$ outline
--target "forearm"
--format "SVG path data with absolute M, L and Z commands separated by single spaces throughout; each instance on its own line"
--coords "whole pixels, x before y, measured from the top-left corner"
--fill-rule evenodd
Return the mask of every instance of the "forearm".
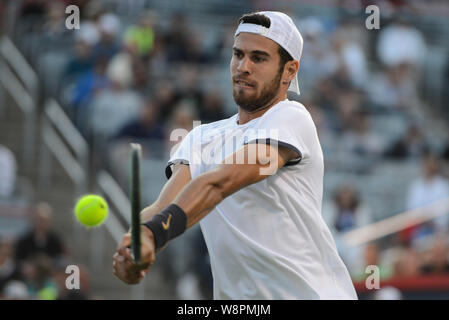
M 147 221 L 153 217 L 155 215 L 160 212 L 162 208 L 156 202 L 143 209 L 140 213 L 140 220 L 143 222 Z M 132 232 L 131 231 L 131 225 L 128 230 L 128 233 Z
M 141 221 L 146 221 L 161 211 L 164 207 L 165 206 L 160 205 L 157 201 L 145 208 L 141 211 Z
M 248 170 L 241 172 L 234 170 L 230 165 L 222 164 L 214 170 L 204 174 L 194 179 L 188 184 L 184 188 L 172 202 L 177 205 L 186 213 L 187 219 L 187 228 L 191 227 L 205 216 L 218 204 L 227 197 L 242 188 L 261 180 L 254 169 L 254 165 L 246 165 Z

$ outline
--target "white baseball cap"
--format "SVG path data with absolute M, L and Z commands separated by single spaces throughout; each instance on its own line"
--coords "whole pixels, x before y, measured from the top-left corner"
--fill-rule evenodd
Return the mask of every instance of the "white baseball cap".
M 261 25 L 243 22 L 239 24 L 234 36 L 235 38 L 239 33 L 244 32 L 259 34 L 274 41 L 289 53 L 294 60 L 300 61 L 303 45 L 303 39 L 299 31 L 290 17 L 282 12 L 268 11 L 255 12 L 270 18 L 270 27 L 268 28 Z M 298 80 L 298 75 L 291 81 L 288 91 L 289 90 L 293 91 L 300 94 Z

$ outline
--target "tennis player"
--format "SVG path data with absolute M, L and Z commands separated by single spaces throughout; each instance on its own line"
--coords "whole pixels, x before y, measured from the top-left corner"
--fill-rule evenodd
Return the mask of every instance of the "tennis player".
M 169 179 L 156 202 L 142 211 L 142 218 L 146 221 L 142 227 L 142 266 L 133 265 L 129 247 L 131 234 L 125 234 L 114 257 L 113 273 L 125 283 L 132 284 L 140 282 L 154 261 L 156 253 L 171 240 L 199 221 L 209 251 L 214 284 L 214 299 L 357 299 L 348 271 L 338 254 L 333 238 L 321 215 L 323 184 L 323 156 L 315 125 L 305 106 L 287 99 L 287 90 L 299 93 L 297 76 L 303 43 L 302 37 L 289 16 L 279 12 L 259 12 L 241 16 L 235 35 L 230 66 L 234 100 L 238 106 L 238 113 L 227 119 L 195 127 L 182 141 L 179 147 L 170 158 L 166 172 Z

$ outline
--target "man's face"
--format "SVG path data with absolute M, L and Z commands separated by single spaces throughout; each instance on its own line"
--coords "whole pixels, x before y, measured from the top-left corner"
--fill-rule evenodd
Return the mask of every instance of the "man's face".
M 278 45 L 272 40 L 257 34 L 242 32 L 234 39 L 233 54 L 230 65 L 231 78 L 233 87 L 233 96 L 236 103 L 243 109 L 249 111 L 253 111 L 263 107 L 275 99 L 279 92 L 282 73 L 280 69 L 280 57 L 278 51 Z

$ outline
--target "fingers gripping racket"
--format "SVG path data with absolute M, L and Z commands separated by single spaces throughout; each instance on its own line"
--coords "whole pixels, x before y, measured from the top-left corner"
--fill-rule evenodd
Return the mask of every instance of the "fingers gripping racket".
M 140 170 L 141 156 L 141 148 L 140 144 L 135 143 L 131 143 L 131 162 L 130 193 L 131 215 L 131 244 L 134 261 L 138 265 L 141 261 L 141 245 L 140 228 L 141 192 L 141 174 Z

